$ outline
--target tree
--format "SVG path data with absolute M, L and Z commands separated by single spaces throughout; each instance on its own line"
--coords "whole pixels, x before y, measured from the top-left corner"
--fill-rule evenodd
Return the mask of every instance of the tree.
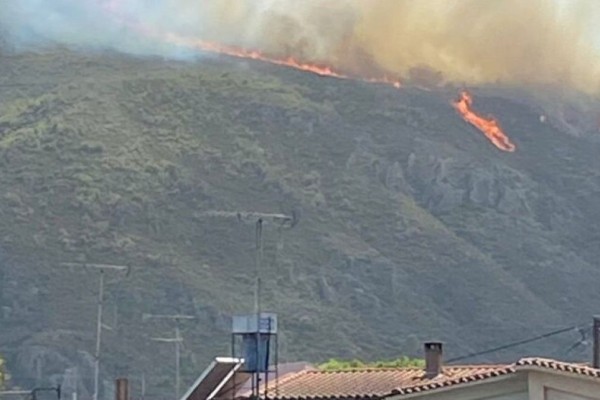
M 352 360 L 344 360 L 332 359 L 322 364 L 318 365 L 319 369 L 327 371 L 335 371 L 368 368 L 406 368 L 411 367 L 420 368 L 424 367 L 425 363 L 423 359 L 415 359 L 404 356 L 394 360 L 388 360 L 369 362 L 365 362 L 356 359 Z

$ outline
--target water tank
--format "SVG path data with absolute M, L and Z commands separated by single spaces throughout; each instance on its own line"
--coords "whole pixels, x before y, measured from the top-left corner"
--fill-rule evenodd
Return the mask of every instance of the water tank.
M 261 313 L 259 318 L 256 314 L 234 316 L 232 320 L 232 333 L 237 335 L 240 334 L 257 333 L 260 326 L 260 334 L 277 334 L 277 315 L 273 313 Z
M 260 316 L 254 315 L 233 316 L 232 325 L 232 333 L 237 336 L 241 336 L 242 340 L 242 348 L 241 352 L 245 362 L 243 369 L 246 372 L 254 373 L 267 372 L 269 368 L 271 341 L 273 337 L 277 334 L 277 315 L 272 313 L 261 313 Z
M 254 334 L 246 334 L 242 336 L 242 352 L 245 363 L 243 368 L 245 372 L 257 373 L 258 372 L 267 372 L 269 368 L 270 348 L 270 335 L 266 335 L 262 334 L 258 335 Z

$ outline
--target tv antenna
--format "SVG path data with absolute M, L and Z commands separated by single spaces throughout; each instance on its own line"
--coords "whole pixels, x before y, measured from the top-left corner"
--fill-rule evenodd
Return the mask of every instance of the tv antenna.
M 183 339 L 180 332 L 180 321 L 187 320 L 192 320 L 196 317 L 189 315 L 183 315 L 179 314 L 167 315 L 152 314 L 144 313 L 141 320 L 146 321 L 149 319 L 165 319 L 174 321 L 175 325 L 175 336 L 168 338 L 150 338 L 154 341 L 166 343 L 175 343 L 175 359 L 176 363 L 175 380 L 175 386 L 176 400 L 178 400 L 180 395 L 180 357 L 181 347 L 183 347 Z
M 125 272 L 127 277 L 130 273 L 131 268 L 128 266 L 105 264 L 82 263 L 64 262 L 59 264 L 60 266 L 67 267 L 90 268 L 99 271 L 99 288 L 97 310 L 96 339 L 95 352 L 94 357 L 95 361 L 94 368 L 94 385 L 93 400 L 98 400 L 99 382 L 100 359 L 101 349 L 101 338 L 102 328 L 110 328 L 102 323 L 105 277 L 105 271 L 110 271 Z
M 269 373 L 269 357 L 270 337 L 274 337 L 275 347 L 275 372 L 276 386 L 278 379 L 278 370 L 277 365 L 278 361 L 277 338 L 277 318 L 275 314 L 263 314 L 261 308 L 261 295 L 263 251 L 263 228 L 266 222 L 277 225 L 281 228 L 286 227 L 292 228 L 297 224 L 298 220 L 296 213 L 289 215 L 273 213 L 266 213 L 247 211 L 209 211 L 197 215 L 206 217 L 229 218 L 234 218 L 241 222 L 254 223 L 255 227 L 255 279 L 254 302 L 254 315 L 233 317 L 232 352 L 235 353 L 235 336 L 241 335 L 244 341 L 243 350 L 254 361 L 246 360 L 251 365 L 246 365 L 246 372 L 251 373 L 252 399 L 260 398 L 261 388 L 261 374 L 264 375 L 265 383 L 264 392 L 267 396 Z M 239 329 L 240 322 L 246 328 Z M 247 328 L 253 325 L 251 329 Z
M 255 281 L 254 304 L 254 312 L 257 317 L 257 324 L 261 309 L 260 299 L 261 295 L 261 274 L 263 255 L 263 224 L 269 223 L 285 227 L 293 228 L 298 222 L 297 214 L 288 215 L 277 213 L 266 213 L 250 211 L 209 211 L 196 214 L 197 216 L 219 218 L 232 218 L 236 219 L 240 222 L 255 224 Z

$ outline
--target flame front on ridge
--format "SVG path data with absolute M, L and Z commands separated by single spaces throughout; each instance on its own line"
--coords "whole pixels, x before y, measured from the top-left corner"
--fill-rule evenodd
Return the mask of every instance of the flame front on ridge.
M 139 21 L 126 17 L 118 12 L 119 6 L 119 0 L 111 0 L 103 4 L 103 9 L 131 29 L 147 37 L 151 37 L 161 41 L 175 45 L 206 52 L 225 55 L 245 59 L 250 59 L 287 67 L 319 75 L 324 76 L 342 79 L 353 79 L 360 80 L 371 83 L 377 83 L 389 85 L 397 88 L 401 87 L 400 81 L 396 79 L 391 79 L 386 76 L 376 77 L 367 77 L 351 76 L 340 71 L 332 67 L 315 63 L 302 62 L 293 57 L 280 57 L 270 56 L 258 50 L 252 50 L 236 46 L 222 44 L 185 36 L 176 33 L 159 30 L 152 27 Z
M 504 151 L 513 152 L 516 150 L 516 146 L 512 143 L 508 137 L 503 131 L 498 122 L 495 118 L 484 118 L 475 113 L 472 109 L 473 98 L 468 92 L 464 91 L 460 94 L 460 99 L 454 102 L 454 106 L 464 120 L 468 122 L 477 128 L 498 148 Z
M 278 58 L 269 56 L 257 50 L 251 50 L 235 46 L 230 46 L 202 40 L 185 37 L 171 33 L 163 37 L 171 43 L 197 49 L 202 51 L 221 54 L 239 58 L 256 60 L 308 72 L 322 76 L 332 77 L 342 79 L 355 79 L 373 83 L 387 84 L 397 88 L 401 87 L 400 82 L 386 77 L 369 77 L 371 78 L 349 76 L 328 66 L 311 63 L 302 62 L 292 57 Z
M 117 12 L 119 0 L 109 0 L 108 4 L 105 4 L 104 9 L 132 29 L 147 36 L 173 44 L 212 53 L 221 54 L 244 59 L 250 59 L 287 67 L 323 76 L 345 79 L 354 79 L 366 82 L 386 84 L 398 88 L 402 87 L 399 80 L 391 79 L 385 76 L 381 77 L 364 77 L 351 76 L 328 66 L 311 63 L 302 62 L 292 57 L 282 58 L 271 56 L 257 50 L 251 50 L 235 46 L 221 44 L 184 36 L 171 32 L 160 31 L 140 22 L 125 18 Z M 485 118 L 480 116 L 472 110 L 472 96 L 464 90 L 460 95 L 460 99 L 453 103 L 454 107 L 465 120 L 480 130 L 498 149 L 509 152 L 514 152 L 516 147 L 504 132 L 495 118 Z

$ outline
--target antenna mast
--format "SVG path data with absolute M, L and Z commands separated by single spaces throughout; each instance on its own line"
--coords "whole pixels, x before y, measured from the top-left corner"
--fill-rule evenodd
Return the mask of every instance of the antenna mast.
M 254 315 L 234 316 L 232 330 L 232 352 L 235 358 L 235 349 L 236 337 L 241 337 L 242 343 L 242 350 L 245 361 L 244 371 L 251 374 L 252 392 L 252 399 L 260 399 L 261 391 L 261 375 L 264 375 L 264 394 L 267 398 L 269 374 L 274 372 L 276 381 L 278 379 L 277 362 L 277 318 L 276 314 L 262 312 L 261 296 L 262 287 L 263 239 L 263 230 L 265 223 L 270 223 L 291 228 L 297 224 L 298 220 L 295 214 L 291 216 L 283 214 L 240 211 L 229 212 L 225 211 L 210 211 L 199 214 L 200 216 L 222 218 L 235 218 L 242 222 L 252 222 L 255 226 L 255 264 Z M 274 360 L 275 367 L 274 371 L 269 368 L 271 341 L 274 342 L 275 349 Z
M 263 226 L 263 221 L 261 217 L 259 217 L 256 222 L 255 240 L 256 240 L 255 279 L 255 288 L 254 311 L 256 315 L 257 319 L 257 325 L 259 322 L 259 317 L 261 310 L 261 305 L 260 301 L 261 293 L 261 275 L 263 252 L 262 230 Z
M 181 348 L 183 341 L 180 330 L 180 321 L 185 320 L 192 320 L 196 318 L 194 316 L 177 314 L 169 315 L 148 314 L 146 313 L 141 316 L 143 321 L 150 319 L 167 319 L 175 322 L 175 336 L 171 338 L 150 338 L 153 340 L 158 342 L 175 343 L 175 361 L 176 365 L 175 378 L 175 392 L 176 396 L 175 400 L 179 400 L 180 392 L 180 380 Z
M 128 276 L 130 272 L 130 266 L 103 264 L 80 263 L 64 262 L 59 264 L 60 266 L 67 267 L 71 267 L 90 268 L 98 270 L 100 275 L 99 284 L 99 289 L 97 311 L 96 334 L 94 377 L 94 385 L 93 400 L 98 400 L 99 382 L 100 358 L 101 350 L 101 338 L 102 328 L 108 328 L 102 322 L 104 295 L 105 271 L 116 271 L 125 272 Z
M 288 215 L 276 213 L 265 213 L 249 211 L 213 211 L 215 210 L 197 214 L 199 216 L 213 218 L 235 218 L 242 222 L 253 222 L 255 225 L 255 248 L 256 252 L 255 257 L 255 279 L 254 302 L 254 312 L 259 315 L 261 307 L 260 301 L 261 293 L 262 278 L 261 274 L 263 255 L 263 226 L 265 222 L 269 222 L 283 226 L 295 227 L 297 220 L 296 215 Z

